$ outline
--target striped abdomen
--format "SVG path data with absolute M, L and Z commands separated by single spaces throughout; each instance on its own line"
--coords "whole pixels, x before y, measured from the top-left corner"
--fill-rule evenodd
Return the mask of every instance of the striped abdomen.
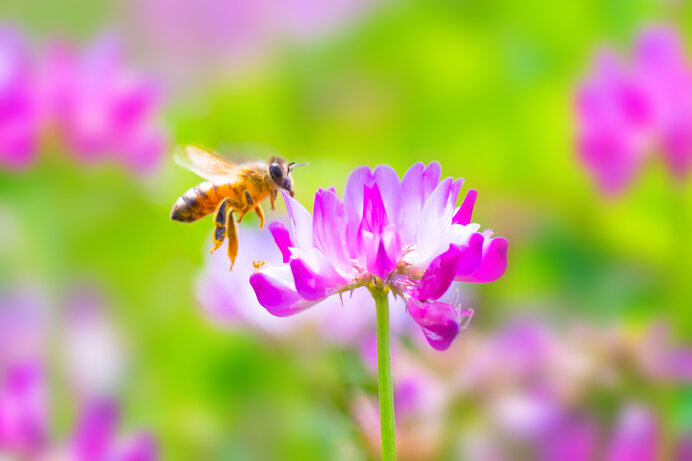
M 201 218 L 213 212 L 218 204 L 227 194 L 224 193 L 228 186 L 221 186 L 213 184 L 209 181 L 205 181 L 194 187 L 188 190 L 180 197 L 177 200 L 173 206 L 170 217 L 173 220 L 185 222 L 191 222 Z

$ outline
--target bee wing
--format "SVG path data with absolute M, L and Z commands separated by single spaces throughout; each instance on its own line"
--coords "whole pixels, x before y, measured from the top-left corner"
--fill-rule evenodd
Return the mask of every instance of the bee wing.
M 175 148 L 174 159 L 177 164 L 197 174 L 201 177 L 208 180 L 219 178 L 223 178 L 236 177 L 242 172 L 241 168 L 237 165 L 205 149 L 195 145 L 186 145 Z

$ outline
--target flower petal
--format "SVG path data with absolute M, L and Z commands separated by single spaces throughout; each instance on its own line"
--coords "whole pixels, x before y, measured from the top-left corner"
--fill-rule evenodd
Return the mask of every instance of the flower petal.
M 441 176 L 441 167 L 438 161 L 433 161 L 426 167 L 423 176 L 423 203 L 427 199 L 429 195 L 433 192 L 440 182 Z
M 485 283 L 494 281 L 500 278 L 505 272 L 507 265 L 507 255 L 508 243 L 506 239 L 502 238 L 485 238 L 483 253 L 483 257 L 480 265 L 476 271 L 469 275 L 462 275 L 457 277 L 456 280 L 466 282 Z
M 122 454 L 117 459 L 124 461 L 155 461 L 160 459 L 157 444 L 151 435 L 145 433 L 143 434 L 139 434 L 131 440 L 129 442 L 124 449 Z
M 407 304 L 409 313 L 416 323 L 420 325 L 428 342 L 434 349 L 442 351 L 447 349 L 460 330 L 461 313 L 453 306 L 449 304 L 441 302 L 421 302 L 414 299 L 410 299 Z
M 421 259 L 426 259 L 437 247 L 445 230 L 449 228 L 451 224 L 451 215 L 447 218 L 444 213 L 449 201 L 450 190 L 452 183 L 452 178 L 445 178 L 431 194 L 426 201 L 419 216 L 416 233 L 416 242 L 418 251 Z
M 397 174 L 389 165 L 378 165 L 374 171 L 374 177 L 383 201 L 386 212 L 390 222 L 399 224 L 401 217 L 401 183 Z
M 464 253 L 461 246 L 451 244 L 448 250 L 436 257 L 428 267 L 420 282 L 416 291 L 416 298 L 422 300 L 431 299 L 435 300 L 442 296 L 447 290 L 457 274 L 459 264 Z
M 645 407 L 634 405 L 627 406 L 620 416 L 608 455 L 606 459 L 610 461 L 647 460 L 655 460 L 659 451 L 660 440 L 659 423 L 653 413 Z
M 389 222 L 386 210 L 379 188 L 377 184 L 370 186 L 364 186 L 363 199 L 364 198 L 361 225 L 361 229 L 371 232 L 377 235 L 381 234 L 384 228 Z
M 313 248 L 313 241 L 312 230 L 313 226 L 312 217 L 306 208 L 296 200 L 286 191 L 282 189 L 282 194 L 293 229 L 293 237 L 298 248 L 305 249 Z
M 349 280 L 338 273 L 333 266 L 328 258 L 318 250 L 314 249 L 313 251 L 305 252 L 301 253 L 299 257 L 294 257 L 289 264 L 297 292 L 304 298 L 308 300 L 318 301 L 334 293 L 342 287 L 347 285 Z
M 384 239 L 381 239 L 374 260 L 374 264 L 368 267 L 369 272 L 378 277 L 382 280 L 386 280 L 391 272 L 396 267 L 397 261 L 388 254 L 385 244 Z
M 335 192 L 327 190 L 320 189 L 315 195 L 313 223 L 313 237 L 314 245 L 324 253 L 331 261 L 333 265 L 337 266 L 344 271 L 348 270 L 349 265 L 345 257 L 344 250 L 345 228 L 344 224 L 346 216 L 342 202 L 338 197 Z
M 290 247 L 293 247 L 294 245 L 290 237 L 288 230 L 284 227 L 283 223 L 276 221 L 278 222 L 272 222 L 268 227 L 273 237 L 275 242 L 279 249 L 282 255 L 283 263 L 287 263 L 289 261 L 291 254 Z
M 467 193 L 463 203 L 459 209 L 456 213 L 453 218 L 453 224 L 468 225 L 471 221 L 473 209 L 476 201 L 477 195 L 477 191 L 471 188 Z
M 100 401 L 88 405 L 76 435 L 75 444 L 75 451 L 79 454 L 77 458 L 86 460 L 105 459 L 116 434 L 115 433 L 119 418 L 118 412 L 114 403 L 109 401 Z
M 371 185 L 374 180 L 373 172 L 366 166 L 361 166 L 352 171 L 347 180 L 344 193 L 344 205 L 347 213 L 351 213 L 359 219 L 362 215 L 364 186 Z
M 286 317 L 300 312 L 316 304 L 316 301 L 308 301 L 302 298 L 298 293 L 295 287 L 292 274 L 288 265 L 281 266 L 272 266 L 251 275 L 249 280 L 252 287 L 255 292 L 258 301 L 269 313 L 278 317 Z
M 464 247 L 464 252 L 459 262 L 457 269 L 457 277 L 460 276 L 470 275 L 478 270 L 483 260 L 483 247 L 485 239 L 482 234 L 475 232 L 470 237 L 468 242 Z
M 423 178 L 425 167 L 422 162 L 417 162 L 410 167 L 405 174 L 401 184 L 401 192 L 402 196 L 401 203 L 401 221 L 399 231 L 405 243 L 412 243 L 415 238 L 416 225 L 418 221 L 418 217 L 422 208 L 424 201 L 424 182 Z

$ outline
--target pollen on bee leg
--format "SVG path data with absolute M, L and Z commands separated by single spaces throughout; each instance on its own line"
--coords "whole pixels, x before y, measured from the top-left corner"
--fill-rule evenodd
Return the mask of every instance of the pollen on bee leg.
M 263 211 L 263 210 L 260 204 L 258 204 L 255 206 L 255 210 L 260 220 L 259 228 L 262 229 L 264 225 L 265 217 Z
M 227 212 L 227 204 L 227 200 L 225 199 L 219 203 L 214 213 L 214 221 L 215 227 L 213 237 L 214 246 L 210 252 L 212 253 L 222 246 L 226 234 Z
M 225 239 L 226 229 L 225 227 L 216 227 L 214 231 L 213 239 L 214 245 L 210 252 L 212 253 L 222 246 L 224 239 Z
M 238 251 L 237 225 L 236 224 L 232 217 L 233 209 L 229 207 L 227 211 L 226 228 L 226 236 L 228 239 L 228 255 L 231 262 L 230 270 L 232 270 Z

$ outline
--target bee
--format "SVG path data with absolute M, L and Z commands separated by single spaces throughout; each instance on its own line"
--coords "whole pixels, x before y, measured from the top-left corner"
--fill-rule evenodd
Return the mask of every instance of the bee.
M 282 157 L 272 156 L 267 164 L 261 161 L 243 163 L 237 165 L 209 151 L 193 144 L 176 149 L 174 156 L 176 163 L 206 179 L 190 189 L 177 199 L 172 208 L 170 218 L 175 221 L 192 222 L 213 213 L 214 232 L 212 253 L 220 247 L 226 238 L 228 239 L 228 253 L 232 271 L 238 250 L 237 225 L 233 217 L 236 213 L 238 224 L 247 213 L 254 210 L 260 219 L 260 229 L 264 224 L 264 213 L 260 203 L 269 196 L 271 209 L 275 210 L 275 202 L 279 189 L 285 189 L 292 197 L 294 196 L 292 172 L 293 168 L 307 164 L 287 163 Z

